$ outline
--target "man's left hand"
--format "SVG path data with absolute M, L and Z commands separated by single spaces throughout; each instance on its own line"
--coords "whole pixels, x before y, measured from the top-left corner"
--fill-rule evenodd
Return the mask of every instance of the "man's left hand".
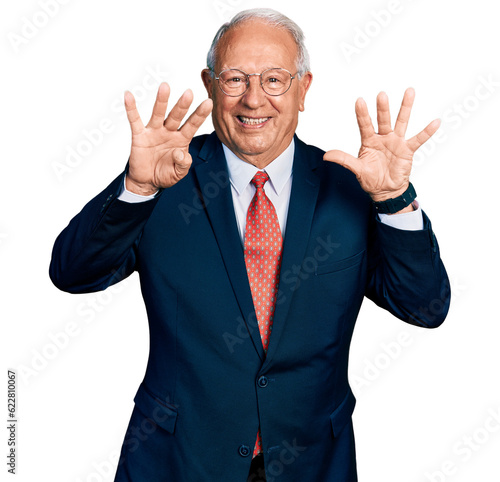
M 407 190 L 414 152 L 430 138 L 438 129 L 440 125 L 440 119 L 433 120 L 424 130 L 406 141 L 405 136 L 416 91 L 409 87 L 405 92 L 400 110 L 393 131 L 391 125 L 388 96 L 382 91 L 377 97 L 377 111 L 378 133 L 375 132 L 365 101 L 360 97 L 356 102 L 355 109 L 361 136 L 361 147 L 357 158 L 342 151 L 332 150 L 325 153 L 324 160 L 335 162 L 352 171 L 356 176 L 361 186 L 371 197 L 373 201 L 378 202 L 397 197 Z

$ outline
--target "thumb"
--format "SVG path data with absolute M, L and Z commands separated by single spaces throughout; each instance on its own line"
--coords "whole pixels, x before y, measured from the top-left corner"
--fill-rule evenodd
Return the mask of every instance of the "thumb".
M 188 153 L 187 156 L 182 149 L 177 148 L 173 152 L 173 158 L 175 166 L 176 171 L 183 174 L 185 173 L 184 171 L 188 170 L 191 164 L 191 157 Z
M 323 160 L 336 163 L 348 169 L 357 175 L 360 170 L 361 164 L 361 160 L 349 154 L 339 150 L 331 150 L 324 153 Z
M 173 158 L 174 162 L 177 166 L 182 168 L 183 167 L 185 155 L 182 149 L 174 149 L 173 154 Z

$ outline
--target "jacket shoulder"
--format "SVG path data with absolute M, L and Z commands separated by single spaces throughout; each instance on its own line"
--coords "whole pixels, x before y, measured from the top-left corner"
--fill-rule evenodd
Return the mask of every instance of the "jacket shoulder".
M 316 146 L 307 144 L 295 137 L 297 152 L 299 156 L 306 158 L 311 168 L 317 172 L 323 184 L 330 185 L 342 185 L 350 189 L 352 193 L 365 197 L 366 193 L 361 188 L 355 174 L 346 168 L 336 163 L 323 160 L 323 157 L 326 151 Z
M 209 134 L 202 134 L 204 135 L 199 135 L 194 137 L 191 141 L 189 146 L 189 150 L 190 154 L 194 157 L 197 156 L 202 148 L 206 141 L 210 136 Z

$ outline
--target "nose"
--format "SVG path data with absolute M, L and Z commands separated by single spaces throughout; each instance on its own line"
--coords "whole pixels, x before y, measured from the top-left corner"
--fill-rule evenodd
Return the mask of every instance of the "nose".
M 260 107 L 265 103 L 266 99 L 266 95 L 260 83 L 260 74 L 249 74 L 249 83 L 247 91 L 243 94 L 242 98 L 242 102 L 248 107 L 252 109 L 256 109 Z

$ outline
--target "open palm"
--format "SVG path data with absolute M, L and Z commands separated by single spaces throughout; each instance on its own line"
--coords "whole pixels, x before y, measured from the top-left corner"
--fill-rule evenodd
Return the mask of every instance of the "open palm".
M 383 201 L 401 195 L 408 187 L 414 152 L 436 132 L 440 124 L 440 120 L 434 120 L 423 130 L 412 138 L 405 140 L 405 136 L 415 95 L 414 89 L 409 88 L 405 92 L 400 110 L 393 131 L 391 124 L 388 96 L 382 92 L 377 96 L 377 111 L 378 133 L 375 132 L 365 101 L 361 98 L 356 101 L 355 109 L 361 136 L 361 146 L 357 158 L 342 151 L 332 150 L 325 153 L 324 160 L 335 162 L 351 170 L 356 176 L 362 188 L 371 196 L 374 201 Z
M 132 144 L 126 183 L 128 189 L 135 193 L 145 195 L 154 193 L 160 188 L 169 188 L 184 177 L 189 170 L 192 160 L 188 150 L 189 145 L 197 130 L 203 123 L 212 110 L 212 101 L 208 99 L 201 103 L 181 127 L 181 123 L 188 111 L 193 99 L 193 94 L 189 89 L 183 94 L 165 119 L 170 91 L 168 84 L 162 83 L 159 87 L 151 118 L 145 127 L 136 108 L 135 99 L 130 92 L 125 92 L 125 104 L 127 115 L 132 131 Z

